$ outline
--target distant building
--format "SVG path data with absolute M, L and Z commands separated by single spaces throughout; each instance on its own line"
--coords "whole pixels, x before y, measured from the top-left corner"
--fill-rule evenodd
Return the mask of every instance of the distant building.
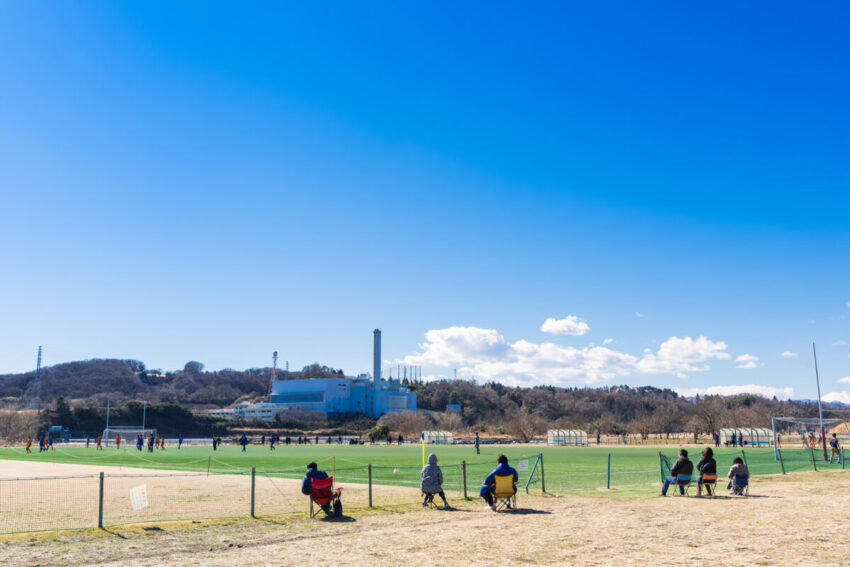
M 461 404 L 447 404 L 446 407 L 446 412 L 454 412 L 461 413 Z
M 327 378 L 318 378 L 295 380 L 273 380 L 269 402 L 241 405 L 233 409 L 234 417 L 240 416 L 246 419 L 256 418 L 271 421 L 278 412 L 296 409 L 320 411 L 329 416 L 351 413 L 357 413 L 376 418 L 387 413 L 407 411 L 416 411 L 417 397 L 397 381 L 386 381 L 381 379 L 381 331 L 376 329 L 374 333 L 373 362 L 373 374 L 371 378 L 364 374 L 357 377 Z

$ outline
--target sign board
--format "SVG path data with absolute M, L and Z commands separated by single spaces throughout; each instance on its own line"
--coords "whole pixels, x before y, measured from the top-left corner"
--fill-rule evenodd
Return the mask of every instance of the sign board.
M 520 471 L 527 471 L 528 469 L 528 460 L 523 460 L 518 462 L 517 470 Z
M 149 506 L 146 484 L 144 484 L 139 486 L 135 487 L 130 490 L 130 498 L 133 511 L 137 511 L 141 509 Z

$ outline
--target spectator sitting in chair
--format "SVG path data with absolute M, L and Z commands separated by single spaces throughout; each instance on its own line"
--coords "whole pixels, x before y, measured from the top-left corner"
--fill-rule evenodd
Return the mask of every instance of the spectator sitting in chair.
M 729 480 L 727 484 L 727 490 L 733 490 L 735 475 L 750 475 L 747 467 L 744 463 L 742 457 L 734 457 L 732 465 L 727 476 Z
M 696 466 L 699 473 L 697 484 L 697 497 L 701 496 L 703 485 L 703 475 L 716 475 L 716 462 L 713 456 L 713 449 L 706 447 L 702 452 L 702 457 Z M 710 497 L 711 494 L 711 489 L 706 486 L 706 491 Z
M 443 480 L 443 475 L 441 469 L 437 464 L 437 456 L 433 453 L 428 456 L 428 464 L 424 466 L 421 472 L 421 480 L 420 489 L 425 496 L 422 504 L 424 508 L 434 500 L 434 495 L 438 494 L 441 498 L 444 504 L 444 509 L 449 509 L 450 507 L 448 503 L 444 492 L 442 488 Z
M 661 496 L 666 496 L 666 494 L 670 484 L 677 484 L 677 479 L 678 475 L 691 476 L 694 468 L 693 464 L 688 457 L 688 451 L 682 448 L 679 453 L 679 458 L 670 470 L 670 475 L 665 478 L 661 493 Z M 679 487 L 680 494 L 684 495 L 684 488 L 680 486 Z
M 514 492 L 516 492 L 516 484 L 518 481 L 518 473 L 513 467 L 509 466 L 507 457 L 500 454 L 497 460 L 498 465 L 494 470 L 489 473 L 481 487 L 480 495 L 487 503 L 487 509 L 492 510 L 495 502 L 494 491 L 495 493 L 495 476 L 513 476 Z
M 316 462 L 310 462 L 307 466 L 307 470 L 303 480 L 301 490 L 304 495 L 310 495 L 312 487 L 311 479 L 321 480 L 329 478 L 326 472 L 318 469 Z M 324 504 L 321 508 L 328 516 L 332 515 L 331 507 L 330 504 Z

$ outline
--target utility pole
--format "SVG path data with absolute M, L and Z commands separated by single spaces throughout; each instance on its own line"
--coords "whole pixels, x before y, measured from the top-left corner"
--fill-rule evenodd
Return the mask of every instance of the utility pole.
M 819 419 L 820 425 L 820 431 L 824 460 L 827 460 L 827 447 L 824 424 L 823 421 L 823 414 L 820 389 L 818 367 L 817 363 L 815 343 L 813 341 L 813 354 L 816 378 L 818 398 Z

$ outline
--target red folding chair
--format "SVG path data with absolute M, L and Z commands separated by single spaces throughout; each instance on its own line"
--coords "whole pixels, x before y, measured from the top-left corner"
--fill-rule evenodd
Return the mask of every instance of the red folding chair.
M 334 478 L 331 476 L 325 479 L 311 479 L 310 506 L 310 517 L 314 518 L 324 506 L 330 505 L 334 516 L 338 517 L 342 515 L 343 510 L 341 500 L 341 494 L 342 488 L 333 488 Z

